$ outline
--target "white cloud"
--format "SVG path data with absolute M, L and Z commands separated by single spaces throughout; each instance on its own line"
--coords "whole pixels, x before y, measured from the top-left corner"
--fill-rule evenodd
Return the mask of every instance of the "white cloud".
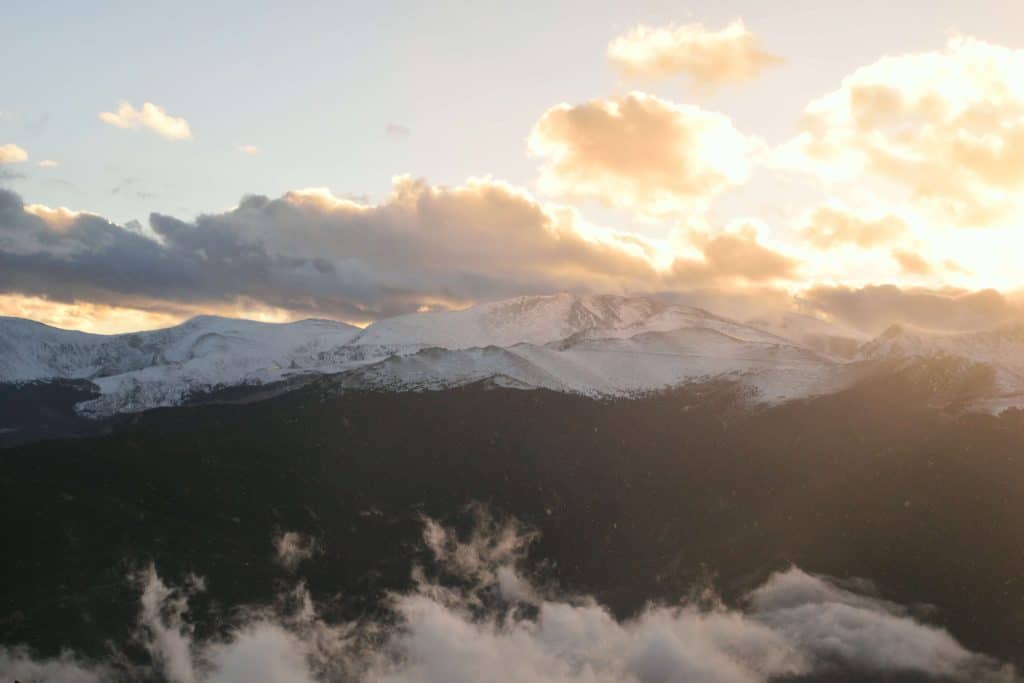
M 678 104 L 651 95 L 635 92 L 624 96 L 593 100 L 579 105 L 562 104 L 548 110 L 534 126 L 527 141 L 532 154 L 544 160 L 540 173 L 540 187 L 555 196 L 591 199 L 651 217 L 677 216 L 705 209 L 711 200 L 727 188 L 747 182 L 760 142 L 737 131 L 728 117 L 690 105 Z
M 0 164 L 8 164 L 25 162 L 29 158 L 27 153 L 24 149 L 13 143 L 0 145 Z
M 52 208 L 41 204 L 31 204 L 23 207 L 25 213 L 37 217 L 50 229 L 54 231 L 61 232 L 69 230 L 82 213 L 63 207 Z
M 0 674 L 5 680 L 26 683 L 106 683 L 115 679 L 117 675 L 112 669 L 104 665 L 81 660 L 67 651 L 56 658 L 36 658 L 25 648 L 0 646 Z
M 567 596 L 529 584 L 520 571 L 531 535 L 513 521 L 499 524 L 484 513 L 477 516 L 482 525 L 465 537 L 428 520 L 424 538 L 438 565 L 435 576 L 418 569 L 416 589 L 390 597 L 391 618 L 378 622 L 328 624 L 301 583 L 274 607 L 244 607 L 234 611 L 242 616 L 225 638 L 209 641 L 197 639 L 188 619 L 188 599 L 204 587 L 194 579 L 181 589 L 167 586 L 152 568 L 143 574 L 139 640 L 151 652 L 153 672 L 174 683 L 307 683 L 331 680 L 359 680 L 368 683 L 459 683 L 493 679 L 518 683 L 653 683 L 679 680 L 691 683 L 764 683 L 783 676 L 834 675 L 851 672 L 867 675 L 907 674 L 976 683 L 1009 683 L 1017 679 L 1014 669 L 966 649 L 945 631 L 916 621 L 899 605 L 793 568 L 775 574 L 748 596 L 743 607 L 730 608 L 712 597 L 707 605 L 651 606 L 632 619 L 620 620 L 591 598 Z M 90 663 L 67 654 L 58 660 L 33 660 L 25 650 L 0 648 L 0 675 L 9 678 L 21 672 L 40 672 L 34 680 L 70 680 L 79 683 L 127 679 L 129 673 L 112 664 Z M 500 581 L 511 571 L 518 577 L 520 592 L 505 594 Z
M 982 226 L 1011 223 L 1024 215 L 1024 52 L 966 37 L 954 37 L 943 50 L 883 58 L 846 76 L 838 89 L 810 103 L 803 114 L 800 134 L 775 152 L 776 164 L 825 176 L 836 182 L 852 181 L 862 185 L 870 179 L 902 192 L 906 199 L 941 225 Z
M 757 36 L 748 30 L 742 21 L 737 19 L 719 31 L 713 31 L 698 23 L 679 26 L 655 27 L 639 26 L 622 36 L 617 37 L 609 44 L 607 52 L 610 62 L 628 78 L 661 79 L 686 73 L 698 87 L 710 88 L 729 82 L 755 80 L 764 68 L 782 63 L 783 59 L 761 49 Z
M 118 127 L 128 129 L 135 129 L 146 128 L 169 140 L 191 140 L 192 134 L 188 123 L 184 118 L 169 116 L 163 108 L 150 102 L 145 102 L 140 109 L 136 109 L 132 104 L 122 100 L 119 104 L 116 112 L 101 112 L 98 117 L 106 123 Z
M 274 543 L 277 562 L 288 571 L 294 571 L 303 562 L 313 557 L 320 551 L 320 547 L 316 539 L 296 531 L 286 531 L 277 536 Z
M 38 166 L 42 168 L 54 168 L 60 165 L 57 161 L 49 159 L 45 159 L 38 162 Z

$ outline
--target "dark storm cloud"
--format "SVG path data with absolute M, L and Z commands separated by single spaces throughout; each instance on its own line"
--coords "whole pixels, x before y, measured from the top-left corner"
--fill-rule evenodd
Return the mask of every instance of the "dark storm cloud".
M 17 193 L 0 192 L 0 292 L 40 296 L 59 301 L 86 301 L 115 305 L 227 305 L 241 297 L 290 310 L 364 319 L 416 310 L 420 306 L 551 291 L 563 288 L 621 289 L 656 277 L 648 261 L 625 246 L 585 239 L 576 228 L 573 216 L 552 214 L 531 199 L 503 185 L 483 182 L 450 189 L 431 187 L 419 181 L 402 180 L 386 203 L 370 206 L 317 193 L 291 193 L 279 199 L 250 195 L 233 210 L 187 221 L 152 213 L 147 232 L 131 225 L 118 226 L 98 216 L 25 205 Z
M 478 179 L 456 187 L 438 187 L 410 178 L 398 178 L 387 201 L 377 204 L 339 198 L 323 191 L 290 192 L 277 199 L 248 195 L 232 210 L 187 221 L 152 213 L 145 229 L 135 223 L 117 225 L 95 215 L 24 204 L 19 196 L 6 190 L 0 197 L 0 292 L 36 296 L 63 302 L 77 301 L 151 309 L 230 309 L 239 300 L 300 313 L 363 320 L 418 310 L 557 291 L 596 292 L 650 292 L 723 287 L 790 277 L 797 264 L 761 245 L 753 232 L 689 236 L 703 257 L 679 259 L 669 270 L 653 267 L 654 245 L 640 237 L 588 228 L 573 210 L 542 205 L 523 192 L 503 183 Z
M 20 198 L 12 192 L 0 190 L 0 291 L 44 296 L 65 301 L 80 299 L 108 300 L 119 294 L 140 297 L 158 297 L 167 290 L 184 290 L 192 274 L 188 263 L 171 261 L 155 241 L 111 223 L 97 216 L 85 214 L 77 215 L 68 226 L 55 227 L 39 216 L 26 212 Z

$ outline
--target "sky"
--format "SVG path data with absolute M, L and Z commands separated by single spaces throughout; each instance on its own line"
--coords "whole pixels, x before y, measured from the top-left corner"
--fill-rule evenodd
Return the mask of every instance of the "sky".
M 1003 323 L 1018 316 L 1024 184 L 1024 4 L 1011 0 L 828 3 L 794 0 L 713 3 L 307 3 L 301 11 L 281 3 L 14 3 L 5 10 L 5 67 L 0 75 L 0 313 L 88 331 L 111 332 L 166 325 L 203 312 L 281 321 L 316 315 L 362 324 L 384 316 L 557 291 L 635 293 L 674 298 L 738 317 L 794 311 L 873 330 L 892 322 L 956 329 Z

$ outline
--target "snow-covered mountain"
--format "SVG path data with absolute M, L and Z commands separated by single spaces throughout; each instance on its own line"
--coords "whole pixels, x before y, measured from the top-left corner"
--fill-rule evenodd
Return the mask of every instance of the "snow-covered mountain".
M 645 332 L 668 331 L 684 328 L 704 328 L 718 330 L 737 338 L 761 341 L 781 340 L 760 330 L 718 317 L 698 308 L 670 305 L 651 298 L 607 295 L 579 296 L 564 293 L 548 296 L 530 296 L 479 305 L 465 310 L 410 314 L 382 320 L 369 326 L 353 340 L 352 345 L 375 345 L 385 347 L 413 346 L 458 349 L 491 346 L 507 347 L 521 343 L 540 345 L 561 341 L 582 333 L 604 337 L 626 337 Z
M 903 360 L 909 362 L 920 359 L 937 359 L 956 360 L 966 373 L 971 367 L 984 366 L 991 372 L 991 385 L 983 396 L 975 400 L 975 408 L 997 412 L 1008 407 L 1024 406 L 1024 324 L 1002 326 L 988 330 L 944 334 L 920 330 L 903 325 L 893 325 L 876 338 L 862 345 L 858 352 L 858 358 L 869 361 L 886 360 Z
M 812 349 L 824 355 L 837 360 L 849 360 L 855 357 L 861 345 L 869 340 L 869 336 L 851 328 L 808 315 L 792 312 L 784 312 L 779 315 L 754 319 L 746 324 L 771 333 L 804 347 Z
M 88 379 L 98 386 L 102 397 L 81 406 L 83 412 L 98 415 L 135 411 L 157 406 L 176 405 L 198 393 L 241 384 L 262 384 L 280 380 L 297 373 L 331 371 L 329 352 L 351 340 L 359 330 L 347 324 L 324 320 L 308 320 L 286 324 L 274 324 L 201 315 L 172 328 L 119 335 L 98 335 L 58 329 L 23 319 L 0 318 L 0 382 L 19 382 L 56 379 Z
M 334 375 L 339 386 L 401 391 L 441 389 L 482 381 L 522 388 L 545 388 L 594 396 L 632 396 L 703 380 L 725 378 L 742 382 L 753 401 L 774 402 L 837 391 L 854 383 L 880 361 L 949 355 L 997 367 L 999 383 L 993 398 L 1024 397 L 1024 328 L 963 335 L 931 335 L 897 328 L 863 344 L 848 331 L 807 316 L 789 316 L 771 323 L 742 324 L 696 308 L 672 305 L 647 297 L 555 295 L 517 298 L 456 311 L 413 314 L 381 320 L 362 330 L 339 322 L 315 320 L 276 324 L 203 316 L 164 330 L 105 336 L 62 330 L 21 319 L 0 318 L 0 383 L 70 379 L 88 380 L 98 388 L 99 397 L 77 405 L 81 414 L 95 417 L 180 404 L 201 395 L 230 387 L 266 385 L 298 377 Z
M 412 390 L 437 389 L 488 380 L 500 385 L 518 387 L 539 387 L 594 396 L 627 396 L 662 390 L 697 380 L 725 377 L 742 380 L 757 400 L 772 402 L 832 391 L 844 385 L 848 367 L 828 361 L 811 351 L 777 341 L 746 341 L 709 328 L 690 327 L 663 332 L 643 332 L 627 337 L 618 335 L 619 329 L 607 337 L 584 333 L 562 341 L 541 345 L 521 343 L 506 347 L 491 346 L 466 349 L 427 348 L 410 355 L 397 355 L 346 373 L 342 379 L 344 385 Z

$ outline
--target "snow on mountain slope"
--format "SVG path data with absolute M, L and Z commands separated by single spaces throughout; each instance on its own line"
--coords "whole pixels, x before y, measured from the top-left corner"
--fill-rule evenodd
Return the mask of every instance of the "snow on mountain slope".
M 1010 407 L 1024 407 L 1024 325 L 1008 325 L 989 330 L 955 333 L 937 333 L 919 330 L 900 325 L 893 325 L 876 338 L 864 344 L 859 351 L 859 358 L 867 360 L 904 360 L 950 358 L 962 360 L 963 372 L 969 371 L 971 365 L 978 364 L 991 368 L 993 375 L 993 386 L 990 395 L 975 401 L 975 408 L 997 412 Z
M 699 309 L 667 304 L 651 298 L 608 295 L 579 296 L 563 293 L 557 295 L 524 297 L 476 306 L 465 310 L 410 314 L 378 321 L 369 326 L 353 340 L 352 345 L 374 345 L 393 348 L 404 347 L 462 349 L 490 346 L 507 347 L 520 343 L 542 345 L 567 339 L 579 334 L 628 337 L 646 331 L 666 331 L 687 327 L 719 329 L 737 337 L 754 340 L 767 340 L 774 337 L 767 333 L 711 314 Z
M 0 318 L 0 381 L 22 381 L 49 378 L 89 378 L 105 377 L 162 366 L 179 367 L 190 364 L 214 376 L 221 367 L 229 378 L 240 367 L 274 366 L 283 363 L 314 366 L 320 354 L 350 340 L 360 330 L 347 324 L 323 320 L 307 320 L 286 324 L 274 324 L 201 315 L 174 327 L 150 331 L 115 335 L 99 335 L 59 329 L 30 321 L 12 318 Z
M 579 297 L 563 294 L 539 297 L 524 297 L 459 311 L 416 314 L 384 320 L 370 326 L 350 343 L 351 349 L 366 345 L 394 351 L 386 358 L 345 374 L 343 385 L 407 389 L 436 389 L 495 379 L 512 386 L 541 387 L 590 395 L 628 395 L 663 389 L 691 381 L 727 375 L 743 379 L 764 400 L 779 400 L 835 388 L 845 373 L 832 362 L 777 335 L 694 308 L 668 304 L 648 298 L 605 295 Z
M 880 335 L 861 347 L 860 356 L 867 358 L 922 356 L 920 357 L 957 356 L 978 362 L 996 363 L 1009 367 L 1024 369 L 1024 325 L 1012 325 L 981 331 L 943 334 L 918 330 L 900 325 L 893 325 Z
M 84 413 L 105 414 L 178 404 L 196 392 L 241 384 L 272 382 L 298 372 L 323 371 L 325 355 L 357 334 L 358 328 L 334 321 L 308 320 L 287 324 L 273 324 L 201 315 L 173 328 L 117 335 L 94 335 L 54 328 L 29 321 L 8 318 L 0 319 L 0 381 L 13 382 L 60 378 L 89 379 L 101 389 L 101 398 L 80 405 Z
M 692 381 L 724 377 L 743 382 L 758 400 L 772 402 L 837 390 L 852 376 L 845 367 L 828 361 L 810 351 L 777 341 L 749 341 L 733 337 L 709 328 L 686 328 L 663 332 L 645 332 L 629 337 L 588 338 L 545 345 L 519 344 L 506 348 L 441 349 L 432 347 L 408 356 L 394 356 L 345 374 L 341 381 L 343 385 L 412 390 L 439 389 L 495 379 L 511 386 L 540 387 L 595 396 L 627 396 L 665 389 Z
M 109 337 L 53 328 L 30 320 L 0 317 L 0 381 L 10 382 L 52 378 L 86 378 L 107 372 L 123 371 L 133 367 L 144 367 L 150 359 L 136 348 Z
M 870 340 L 868 336 L 856 330 L 812 316 L 791 312 L 785 312 L 779 315 L 751 320 L 747 324 L 837 360 L 849 360 L 855 356 L 862 344 Z
M 796 315 L 777 323 L 742 324 L 695 308 L 673 305 L 649 298 L 558 294 L 485 304 L 461 311 L 414 314 L 378 321 L 364 330 L 324 319 L 276 324 L 203 316 L 163 330 L 106 336 L 61 330 L 25 320 L 0 318 L 0 382 L 85 378 L 98 386 L 100 397 L 77 405 L 80 413 L 96 417 L 182 403 L 207 392 L 238 386 L 256 386 L 312 374 L 336 374 L 341 386 L 397 390 L 437 389 L 486 380 L 519 388 L 546 388 L 598 396 L 629 396 L 665 389 L 685 383 L 723 377 L 742 382 L 757 401 L 774 402 L 837 391 L 864 377 L 865 368 L 882 367 L 892 359 L 952 355 L 996 367 L 997 387 L 990 398 L 1024 404 L 1024 327 L 958 335 L 934 335 L 896 328 L 865 344 L 855 353 L 838 342 L 816 343 L 817 338 L 856 343 L 827 322 Z

